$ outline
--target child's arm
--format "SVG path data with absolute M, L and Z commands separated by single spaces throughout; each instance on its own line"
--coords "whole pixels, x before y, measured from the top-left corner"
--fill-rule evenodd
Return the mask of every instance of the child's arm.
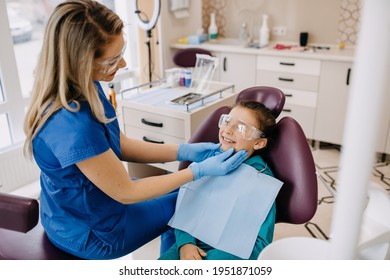
M 259 231 L 255 244 L 254 248 L 250 257 L 250 259 L 257 259 L 262 250 L 273 241 L 274 229 L 275 225 L 276 209 L 276 203 L 275 201 L 273 205 L 270 210 L 270 211 L 267 216 Z
M 196 246 L 196 239 L 188 233 L 178 229 L 175 229 L 175 235 L 178 251 L 179 249 L 180 260 L 200 260 L 207 255 L 203 250 Z
M 174 234 L 175 232 L 175 237 L 178 249 L 179 248 L 186 244 L 191 244 L 196 245 L 196 241 L 195 237 L 192 236 L 186 232 L 183 231 L 178 229 L 175 229 Z

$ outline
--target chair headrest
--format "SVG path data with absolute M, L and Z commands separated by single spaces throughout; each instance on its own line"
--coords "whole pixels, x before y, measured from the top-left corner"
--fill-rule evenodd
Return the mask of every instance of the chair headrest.
M 275 118 L 276 119 L 280 114 L 284 106 L 285 102 L 285 96 L 283 92 L 279 89 L 274 87 L 264 86 L 255 86 L 243 90 L 239 93 L 236 99 L 236 102 L 243 100 L 247 100 L 256 101 L 263 104 L 270 109 Z

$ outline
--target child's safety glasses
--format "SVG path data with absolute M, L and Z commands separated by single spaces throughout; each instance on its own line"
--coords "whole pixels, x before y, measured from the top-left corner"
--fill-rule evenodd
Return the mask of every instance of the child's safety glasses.
M 265 134 L 261 131 L 250 125 L 249 125 L 242 121 L 235 118 L 230 115 L 226 114 L 222 114 L 219 120 L 218 128 L 225 129 L 229 127 L 235 130 L 238 134 L 238 135 L 246 140 L 251 140 L 265 137 Z

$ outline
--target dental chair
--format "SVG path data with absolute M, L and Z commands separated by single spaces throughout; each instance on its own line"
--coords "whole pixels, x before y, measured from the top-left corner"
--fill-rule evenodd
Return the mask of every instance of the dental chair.
M 317 179 L 314 161 L 308 142 L 300 125 L 292 117 L 284 117 L 277 121 L 276 130 L 276 136 L 273 145 L 262 155 L 276 177 L 284 183 L 276 199 L 276 222 L 280 223 L 301 224 L 309 221 L 314 215 L 317 209 L 318 193 Z M 256 86 L 241 91 L 238 95 L 235 101 L 246 100 L 251 100 L 261 102 L 272 111 L 276 119 L 282 111 L 285 101 L 285 97 L 282 91 L 276 88 L 263 86 Z M 218 122 L 221 114 L 228 114 L 232 107 L 225 106 L 219 108 L 210 114 L 200 125 L 190 138 L 189 143 L 204 142 L 211 142 L 218 143 Z M 179 169 L 186 168 L 191 162 L 184 161 L 179 164 Z
M 177 50 L 173 57 L 173 61 L 176 66 L 187 68 L 191 67 L 195 67 L 196 63 L 196 54 L 203 54 L 212 56 L 211 52 L 207 50 L 200 48 L 184 48 L 186 49 L 181 49 Z
M 24 197 L 12 194 L 0 193 L 0 260 L 47 260 L 54 259 L 58 260 L 77 259 L 79 258 L 61 251 L 51 243 L 46 235 L 42 225 L 38 222 L 39 218 L 39 204 L 36 199 Z

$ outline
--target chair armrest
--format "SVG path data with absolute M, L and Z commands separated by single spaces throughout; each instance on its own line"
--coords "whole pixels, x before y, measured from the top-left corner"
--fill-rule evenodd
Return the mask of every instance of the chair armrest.
M 37 225 L 39 216 L 39 205 L 37 199 L 28 198 L 16 195 L 10 194 L 0 193 L 0 228 L 26 233 Z

